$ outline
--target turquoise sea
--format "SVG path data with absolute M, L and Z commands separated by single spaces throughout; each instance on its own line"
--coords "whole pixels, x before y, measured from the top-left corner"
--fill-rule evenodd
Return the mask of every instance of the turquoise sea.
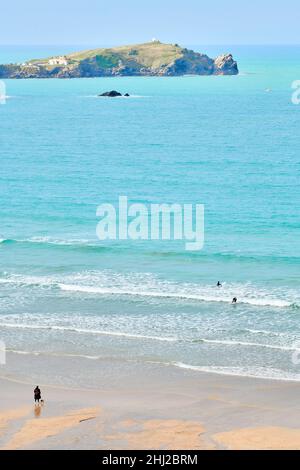
M 56 383 L 97 385 L 97 372 L 103 360 L 148 362 L 217 373 L 300 380 L 300 367 L 295 360 L 300 344 L 300 133 L 300 107 L 291 103 L 292 82 L 300 79 L 300 47 L 246 47 L 190 46 L 211 56 L 230 51 L 239 63 L 240 75 L 231 77 L 138 77 L 59 80 L 6 80 L 6 105 L 0 105 L 0 140 L 1 156 L 0 179 L 0 336 L 8 349 L 6 366 L 1 366 L 2 375 L 31 375 Z M 126 195 L 131 202 L 156 203 L 203 203 L 205 207 L 205 247 L 199 252 L 186 252 L 183 241 L 99 241 L 96 236 L 96 207 L 103 202 L 116 204 L 120 195 Z M 81 47 L 0 47 L 0 63 L 12 62 L 77 50 Z M 112 89 L 130 93 L 130 98 L 100 99 L 97 94 Z M 35 369 L 40 358 L 47 359 L 48 370 Z M 31 365 L 25 372 L 20 356 Z M 238 297 L 238 305 L 231 305 L 232 296 Z M 74 374 L 77 358 L 81 365 Z M 222 281 L 222 288 L 216 288 L 217 281 Z

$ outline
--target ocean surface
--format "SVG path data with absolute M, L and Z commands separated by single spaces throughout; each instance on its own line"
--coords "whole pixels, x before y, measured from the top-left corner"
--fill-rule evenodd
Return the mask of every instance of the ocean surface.
M 232 52 L 239 65 L 240 75 L 229 77 L 137 77 L 60 80 L 6 80 L 6 105 L 0 105 L 0 215 L 0 338 L 7 346 L 7 364 L 0 367 L 1 375 L 34 376 L 56 383 L 97 385 L 97 372 L 103 360 L 159 364 L 197 371 L 281 379 L 300 380 L 300 286 L 300 132 L 300 107 L 291 103 L 292 81 L 300 79 L 300 47 L 223 47 L 192 46 L 213 56 L 226 51 Z M 131 202 L 154 203 L 201 203 L 205 205 L 205 246 L 200 252 L 186 252 L 183 241 L 99 241 L 96 235 L 96 206 L 105 202 L 117 204 L 119 195 L 126 195 Z M 0 47 L 0 63 L 12 62 L 77 50 L 81 47 L 12 47 Z M 97 94 L 112 89 L 131 94 L 130 98 L 100 99 Z M 41 356 L 47 361 L 47 370 L 36 367 Z M 230 303 L 235 295 L 238 299 L 237 306 Z M 28 371 L 21 360 L 26 355 Z

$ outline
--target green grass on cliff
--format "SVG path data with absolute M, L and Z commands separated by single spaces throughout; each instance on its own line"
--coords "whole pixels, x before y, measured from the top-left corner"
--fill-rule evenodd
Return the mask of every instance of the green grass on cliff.
M 117 66 L 120 60 L 125 63 L 134 61 L 138 62 L 141 66 L 149 67 L 155 69 L 174 62 L 174 61 L 182 56 L 182 48 L 176 45 L 168 44 L 163 44 L 159 42 L 152 42 L 143 44 L 115 47 L 117 48 L 97 49 L 89 50 L 73 53 L 66 56 L 68 60 L 72 63 L 95 58 L 98 65 L 107 68 Z

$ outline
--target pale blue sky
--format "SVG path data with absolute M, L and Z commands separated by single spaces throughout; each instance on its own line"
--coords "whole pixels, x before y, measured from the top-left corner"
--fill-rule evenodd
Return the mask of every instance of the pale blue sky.
M 74 0 L 2 0 L 0 8 L 0 44 L 60 44 L 113 45 L 148 41 L 154 36 L 164 42 L 177 42 L 184 44 L 300 44 L 300 0 L 180 0 L 86 0 L 82 1 Z

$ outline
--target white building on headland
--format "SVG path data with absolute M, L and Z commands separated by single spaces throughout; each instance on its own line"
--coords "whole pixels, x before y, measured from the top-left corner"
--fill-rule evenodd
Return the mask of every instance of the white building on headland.
M 66 57 L 60 56 L 62 57 L 56 57 L 49 59 L 49 65 L 67 65 L 68 63 Z

